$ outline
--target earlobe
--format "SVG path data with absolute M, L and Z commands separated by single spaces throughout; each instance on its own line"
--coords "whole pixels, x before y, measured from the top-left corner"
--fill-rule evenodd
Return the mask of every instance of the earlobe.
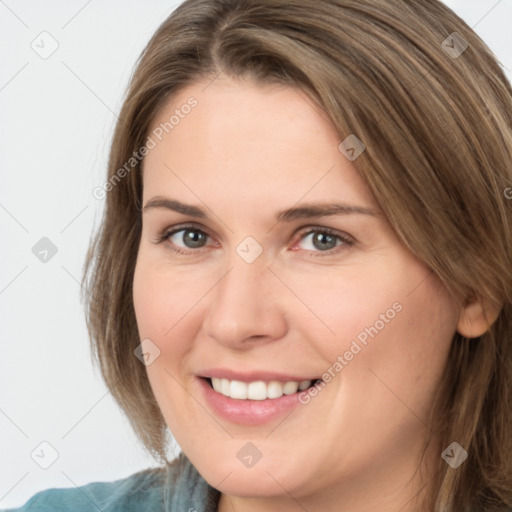
M 501 310 L 501 306 L 491 306 L 479 299 L 475 298 L 463 305 L 460 313 L 457 325 L 457 332 L 461 335 L 467 338 L 475 338 L 480 336 L 488 330 L 496 320 Z

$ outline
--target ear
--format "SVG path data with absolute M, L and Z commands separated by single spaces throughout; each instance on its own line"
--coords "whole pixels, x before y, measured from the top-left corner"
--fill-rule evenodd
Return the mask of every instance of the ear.
M 496 320 L 501 310 L 501 306 L 492 306 L 488 303 L 484 303 L 481 299 L 473 298 L 466 301 L 460 312 L 457 327 L 457 332 L 467 338 L 475 338 L 480 336 L 488 330 Z

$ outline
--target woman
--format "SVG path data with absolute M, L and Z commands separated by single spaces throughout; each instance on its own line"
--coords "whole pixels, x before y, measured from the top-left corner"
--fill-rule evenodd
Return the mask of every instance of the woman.
M 163 463 L 161 469 L 143 471 L 123 480 L 37 494 L 20 511 L 44 510 L 293 511 L 483 511 L 512 509 L 512 339 L 512 167 L 512 89 L 491 52 L 464 22 L 438 0 L 321 0 L 196 0 L 184 2 L 160 27 L 141 56 L 121 112 L 111 150 L 108 178 L 101 190 L 106 199 L 105 217 L 89 253 L 85 280 L 91 340 L 106 382 L 147 449 Z M 177 460 L 167 461 L 168 430 L 184 451 Z

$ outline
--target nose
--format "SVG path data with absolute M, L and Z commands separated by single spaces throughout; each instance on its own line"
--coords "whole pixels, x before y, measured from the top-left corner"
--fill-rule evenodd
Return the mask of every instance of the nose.
M 249 264 L 244 261 L 234 259 L 227 272 L 210 293 L 207 313 L 203 325 L 206 335 L 228 348 L 235 350 L 245 350 L 251 348 L 256 344 L 263 344 L 280 339 L 286 334 L 288 327 L 283 309 L 287 300 L 282 296 L 285 290 L 282 284 L 268 268 L 264 258 L 260 258 L 254 262 Z

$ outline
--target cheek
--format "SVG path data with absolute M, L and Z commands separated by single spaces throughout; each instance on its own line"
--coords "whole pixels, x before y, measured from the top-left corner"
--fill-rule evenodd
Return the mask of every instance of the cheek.
M 142 250 L 135 270 L 133 286 L 133 296 L 135 313 L 140 337 L 153 339 L 157 343 L 175 336 L 176 331 L 190 325 L 190 318 L 194 313 L 194 308 L 208 290 L 208 283 L 198 279 L 190 279 L 190 270 L 183 276 L 158 262 L 145 257 Z M 173 347 L 177 346 L 173 343 Z
M 326 360 L 336 359 L 336 355 L 350 349 L 351 342 L 356 339 L 364 346 L 375 334 L 389 330 L 389 326 L 401 316 L 411 288 L 411 282 L 424 275 L 423 268 L 412 268 L 409 261 L 408 274 L 391 260 L 387 258 L 384 265 L 363 262 L 336 268 L 330 267 L 318 268 L 308 272 L 298 272 L 294 270 L 282 270 L 283 278 L 303 304 L 296 301 L 295 308 L 290 307 L 287 313 L 296 327 L 302 330 L 303 336 L 313 342 L 324 355 Z
M 333 380 L 340 389 L 336 398 L 338 410 L 346 411 L 348 417 L 351 410 L 357 410 L 365 417 L 381 421 L 387 417 L 390 425 L 401 416 L 405 423 L 411 415 L 405 404 L 422 416 L 426 413 L 443 371 L 456 327 L 457 311 L 444 287 L 424 266 L 407 256 L 398 256 L 383 266 L 367 267 L 357 272 L 340 272 L 314 281 L 305 276 L 296 282 L 297 288 L 304 293 L 304 300 L 335 333 L 326 336 L 324 327 L 322 336 L 313 333 L 311 326 L 322 325 L 312 314 L 309 321 L 297 319 L 297 325 L 302 325 L 303 333 L 308 334 L 327 364 L 324 370 L 336 375 Z M 316 291 L 307 295 L 307 289 Z
M 427 419 L 433 396 L 438 387 L 455 331 L 456 311 L 446 292 L 432 277 L 413 292 L 399 298 L 401 309 L 387 322 L 377 322 L 375 315 L 361 328 L 355 324 L 351 325 L 353 332 L 359 331 L 348 340 L 355 340 L 361 349 L 343 371 L 343 387 L 338 399 L 341 408 L 344 404 L 349 409 L 359 410 L 363 417 L 390 425 L 396 424 L 409 425 L 422 429 Z M 381 302 L 381 313 L 385 312 L 386 302 Z M 363 333 L 365 342 L 360 341 Z M 372 301 L 372 307 L 378 304 Z
M 167 413 L 178 406 L 177 399 L 179 393 L 173 376 L 177 375 L 177 367 L 187 351 L 187 345 L 178 341 L 187 338 L 175 336 L 184 323 L 179 321 L 185 312 L 187 300 L 182 295 L 178 304 L 176 300 L 176 294 L 169 289 L 169 280 L 159 272 L 158 267 L 143 259 L 143 253 L 139 258 L 134 274 L 133 291 L 134 306 L 140 341 L 148 339 L 159 348 L 159 356 L 149 365 L 145 367 L 151 387 L 168 425 L 172 419 Z M 171 337 L 173 342 L 169 343 Z
M 175 428 L 175 416 L 171 411 L 182 410 L 182 416 L 186 416 L 188 410 L 181 405 L 186 398 L 183 394 L 183 389 L 178 382 L 179 376 L 179 366 L 189 350 L 189 337 L 183 329 L 190 329 L 190 322 L 189 318 L 194 312 L 193 304 L 198 301 L 194 294 L 194 290 L 189 287 L 186 294 L 183 286 L 169 286 L 174 280 L 159 268 L 158 263 L 145 258 L 143 250 L 139 256 L 134 276 L 133 289 L 134 307 L 140 340 L 149 339 L 160 349 L 160 354 L 146 369 L 149 381 L 156 399 L 160 406 L 167 424 L 171 429 Z
M 183 380 L 183 373 L 187 373 L 186 363 L 188 354 L 193 350 L 193 341 L 197 336 L 202 325 L 200 300 L 204 298 L 212 284 L 207 280 L 190 277 L 190 270 L 182 271 L 170 267 L 163 262 L 152 259 L 142 247 L 134 274 L 133 291 L 134 307 L 140 340 L 149 339 L 159 348 L 159 357 L 146 368 L 150 384 L 169 426 L 175 419 L 166 413 L 177 408 L 182 411 L 181 402 L 187 398 L 178 382 Z
M 388 340 L 378 344 L 391 357 L 396 357 L 398 352 L 405 358 L 434 350 L 437 344 L 448 345 L 455 331 L 457 317 L 455 308 L 447 292 L 438 279 L 422 264 L 403 251 L 399 251 L 381 264 L 356 266 L 347 271 L 332 272 L 323 276 L 311 276 L 303 286 L 304 294 L 308 288 L 314 290 L 306 299 L 325 323 L 334 331 L 326 347 L 332 347 L 334 342 L 337 350 L 343 349 L 348 350 L 353 340 L 357 340 L 362 347 L 369 346 L 372 340 Z

